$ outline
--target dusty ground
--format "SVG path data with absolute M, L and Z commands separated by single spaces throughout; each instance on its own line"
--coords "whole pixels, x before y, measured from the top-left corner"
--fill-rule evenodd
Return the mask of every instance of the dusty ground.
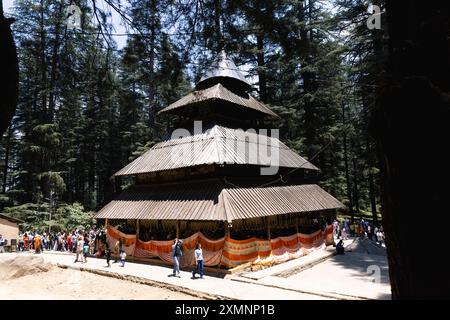
M 195 297 L 166 289 L 151 286 L 94 274 L 89 272 L 84 272 L 68 269 L 62 269 L 56 266 L 49 264 L 45 264 L 42 258 L 38 256 L 17 256 L 13 258 L 4 256 L 0 253 L 0 300 L 5 299 L 45 299 L 49 300 L 62 299 L 124 299 L 128 300 L 147 299 L 157 299 L 162 300 L 175 299 L 196 299 Z

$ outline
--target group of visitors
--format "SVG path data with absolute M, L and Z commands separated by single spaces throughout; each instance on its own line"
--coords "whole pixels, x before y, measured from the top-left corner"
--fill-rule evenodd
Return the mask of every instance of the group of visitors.
M 183 255 L 182 248 L 182 240 L 175 238 L 172 248 L 173 268 L 173 277 L 180 277 L 180 259 Z M 202 248 L 200 243 L 196 243 L 196 248 L 194 252 L 194 255 L 196 266 L 192 273 L 192 279 L 196 279 L 197 272 L 200 276 L 200 279 L 204 279 L 204 261 Z
M 43 250 L 66 252 L 75 254 L 75 258 L 74 263 L 81 262 L 86 264 L 88 256 L 105 257 L 107 261 L 107 267 L 110 267 L 111 255 L 112 251 L 106 239 L 106 229 L 91 229 L 87 232 L 80 229 L 76 229 L 71 232 L 61 231 L 51 235 L 45 232 L 41 233 L 37 231 L 28 231 L 19 235 L 18 251 L 33 251 L 40 254 Z M 123 267 L 126 259 L 126 254 L 123 248 L 124 239 L 119 239 L 114 246 Z M 4 246 L 0 246 L 0 253 L 3 247 Z M 118 262 L 117 258 L 114 262 Z
M 38 231 L 28 231 L 19 235 L 18 250 L 23 251 L 33 250 L 37 253 L 39 253 L 43 250 L 48 250 L 76 253 L 79 248 L 78 242 L 83 241 L 83 250 L 87 250 L 87 254 L 93 255 L 100 250 L 100 243 L 106 241 L 106 231 L 101 229 L 91 229 L 85 232 L 79 229 L 76 229 L 71 232 L 63 231 L 51 234 L 45 232 L 41 233 Z
M 33 250 L 37 253 L 41 253 L 43 250 L 54 251 L 70 252 L 75 254 L 74 264 L 78 262 L 87 263 L 87 258 L 90 254 L 98 257 L 105 256 L 108 268 L 112 265 L 110 263 L 112 251 L 109 244 L 106 240 L 106 230 L 98 229 L 96 230 L 92 229 L 86 232 L 77 228 L 71 232 L 58 232 L 51 235 L 45 232 L 41 233 L 37 231 L 28 231 L 19 235 L 18 251 L 29 251 Z M 182 247 L 183 243 L 181 239 L 175 238 L 172 248 L 172 256 L 174 265 L 173 270 L 173 276 L 180 277 L 180 259 L 183 254 Z M 200 275 L 201 280 L 204 276 L 204 261 L 202 248 L 200 243 L 197 243 L 194 253 L 196 266 L 192 273 L 192 279 L 196 279 L 196 274 Z M 118 253 L 118 258 L 113 262 L 118 262 L 119 258 L 122 267 L 124 267 L 127 255 L 124 249 L 124 239 L 120 238 L 115 242 L 114 251 Z M 0 252 L 4 252 L 4 247 L 6 243 L 5 239 L 0 234 Z
M 19 235 L 19 239 L 18 248 L 19 251 L 29 251 L 34 250 L 36 254 L 37 253 L 41 253 L 44 248 L 46 248 L 46 243 L 48 236 L 44 231 L 43 235 L 38 232 L 26 232 L 24 233 Z
M 371 240 L 375 242 L 380 246 L 384 246 L 384 241 L 385 237 L 383 227 L 370 222 L 363 219 L 359 220 L 355 219 L 351 222 L 348 218 L 346 218 L 340 222 L 335 219 L 333 223 L 334 229 L 334 235 L 336 239 L 341 239 L 346 240 L 350 237 L 359 237 L 362 239 L 367 239 Z

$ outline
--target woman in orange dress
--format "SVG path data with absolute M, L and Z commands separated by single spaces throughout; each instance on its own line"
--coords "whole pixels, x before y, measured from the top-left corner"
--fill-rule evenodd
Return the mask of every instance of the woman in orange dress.
M 40 235 L 36 234 L 35 233 L 34 242 L 35 253 L 40 253 L 41 238 Z
M 24 244 L 24 248 L 27 252 L 28 250 L 28 245 L 29 239 L 27 233 L 25 233 L 23 237 Z

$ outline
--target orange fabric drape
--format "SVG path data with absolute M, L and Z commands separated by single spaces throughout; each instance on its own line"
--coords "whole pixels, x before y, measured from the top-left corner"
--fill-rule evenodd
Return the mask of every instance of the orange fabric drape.
M 226 237 L 215 240 L 209 239 L 200 232 L 198 232 L 183 240 L 183 254 L 179 264 L 183 267 L 195 264 L 193 251 L 197 242 L 202 244 L 204 260 L 206 266 L 215 266 L 220 264 L 229 267 L 234 267 L 247 262 L 251 262 L 263 264 L 271 264 L 283 262 L 307 254 L 313 250 L 317 250 L 328 244 L 332 241 L 333 231 L 333 226 L 329 225 L 324 231 L 317 231 L 311 234 L 303 234 L 299 233 L 284 237 L 280 237 L 270 240 L 264 240 L 256 238 L 251 238 L 243 240 L 237 240 Z M 112 226 L 108 226 L 108 238 L 111 242 L 110 245 L 114 245 L 118 238 L 123 238 L 126 247 L 125 252 L 136 257 L 158 257 L 162 260 L 171 263 L 172 261 L 172 250 L 173 240 L 161 241 L 152 240 L 146 242 L 136 239 L 136 235 L 127 235 L 122 233 Z

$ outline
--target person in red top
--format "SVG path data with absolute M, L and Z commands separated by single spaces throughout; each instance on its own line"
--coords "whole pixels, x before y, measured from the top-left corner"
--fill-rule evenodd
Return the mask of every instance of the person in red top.
M 24 245 L 25 250 L 28 251 L 29 247 L 28 248 L 29 240 L 27 233 L 25 233 L 23 237 Z
M 67 241 L 68 249 L 69 252 L 72 252 L 72 245 L 73 247 L 72 239 L 72 235 L 69 233 L 67 237 Z

